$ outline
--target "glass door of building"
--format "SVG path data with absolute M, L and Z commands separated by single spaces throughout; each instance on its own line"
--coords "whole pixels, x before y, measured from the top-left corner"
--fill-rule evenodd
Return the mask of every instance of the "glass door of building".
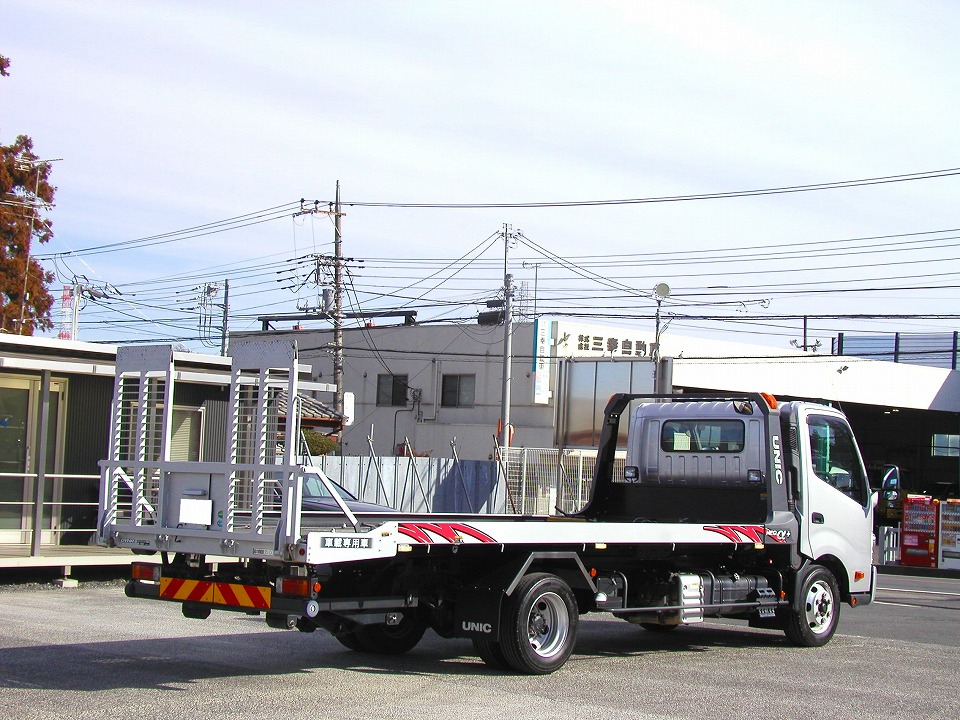
M 33 529 L 36 474 L 39 468 L 38 458 L 41 378 L 0 376 L 0 543 L 29 543 Z M 50 389 L 50 410 L 47 427 L 46 460 L 44 471 L 48 475 L 56 475 L 62 472 L 62 439 L 61 424 L 64 418 L 65 381 L 53 380 Z M 43 531 L 42 543 L 54 543 L 59 525 L 59 504 L 62 491 L 62 479 L 47 476 L 44 483 L 43 508 L 41 526 Z

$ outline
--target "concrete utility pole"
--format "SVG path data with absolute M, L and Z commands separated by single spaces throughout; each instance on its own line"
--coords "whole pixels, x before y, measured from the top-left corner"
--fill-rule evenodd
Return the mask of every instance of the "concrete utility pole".
M 511 403 L 512 359 L 512 319 L 513 275 L 508 273 L 508 260 L 509 242 L 513 238 L 509 224 L 504 224 L 503 234 L 504 238 L 504 329 L 503 352 L 503 369 L 501 411 L 500 445 L 505 448 L 510 446 L 511 433 L 510 414 Z
M 221 335 L 221 356 L 227 356 L 228 334 L 229 300 L 229 279 L 224 279 L 224 296 L 222 320 Z
M 337 180 L 336 188 L 334 222 L 335 235 L 334 242 L 334 270 L 333 315 L 334 341 L 334 383 L 336 387 L 335 394 L 335 408 L 338 413 L 344 413 L 343 360 L 343 321 L 342 292 L 342 266 L 343 260 L 342 251 L 341 215 L 340 184 Z
M 328 256 L 315 255 L 315 281 L 320 284 L 324 269 L 332 267 L 333 282 L 332 307 L 328 309 L 325 297 L 322 309 L 324 315 L 331 318 L 334 332 L 333 353 L 335 396 L 335 409 L 342 414 L 344 410 L 343 364 L 343 269 L 345 261 L 342 254 L 342 238 L 341 225 L 342 209 L 340 197 L 340 184 L 337 180 L 336 187 L 335 200 L 330 210 L 320 210 L 318 201 L 314 201 L 312 210 L 305 204 L 305 200 L 301 199 L 301 209 L 293 214 L 295 217 L 308 214 L 323 214 L 332 215 L 334 219 L 334 255 L 332 259 Z M 260 318 L 264 328 L 268 328 L 270 319 L 306 319 L 315 315 L 312 313 L 294 316 L 268 316 Z

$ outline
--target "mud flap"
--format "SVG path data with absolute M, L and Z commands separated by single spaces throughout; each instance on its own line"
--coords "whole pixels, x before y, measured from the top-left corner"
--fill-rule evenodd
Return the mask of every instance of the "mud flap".
M 455 621 L 454 636 L 459 637 L 494 640 L 498 638 L 500 621 L 501 605 L 504 595 L 503 591 L 471 588 L 464 588 L 457 594 L 454 617 Z

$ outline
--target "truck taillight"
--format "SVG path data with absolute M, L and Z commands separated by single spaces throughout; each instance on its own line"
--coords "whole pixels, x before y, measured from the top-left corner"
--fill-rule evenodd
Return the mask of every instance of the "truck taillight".
M 321 584 L 318 582 L 309 578 L 297 576 L 279 576 L 276 581 L 276 593 L 283 595 L 305 597 L 309 597 L 313 594 L 318 593 L 321 589 Z
M 159 582 L 161 574 L 161 569 L 160 565 L 153 563 L 135 562 L 131 564 L 131 579 L 154 582 Z

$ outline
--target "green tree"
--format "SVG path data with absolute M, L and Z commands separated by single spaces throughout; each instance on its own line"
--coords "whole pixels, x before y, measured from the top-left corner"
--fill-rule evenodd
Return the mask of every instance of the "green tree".
M 312 429 L 304 429 L 302 432 L 308 448 L 311 455 L 315 457 L 331 454 L 338 452 L 340 447 L 337 441 Z
M 52 208 L 56 188 L 49 184 L 50 164 L 39 159 L 33 152 L 33 142 L 28 136 L 20 135 L 11 145 L 0 145 L 0 332 L 27 335 L 32 335 L 36 329 L 48 329 L 52 327 L 50 315 L 53 299 L 48 289 L 54 278 L 53 274 L 44 270 L 31 254 L 32 241 L 47 242 L 53 237 L 52 222 L 41 213 Z M 8 76 L 9 60 L 0 55 L 0 76 Z

